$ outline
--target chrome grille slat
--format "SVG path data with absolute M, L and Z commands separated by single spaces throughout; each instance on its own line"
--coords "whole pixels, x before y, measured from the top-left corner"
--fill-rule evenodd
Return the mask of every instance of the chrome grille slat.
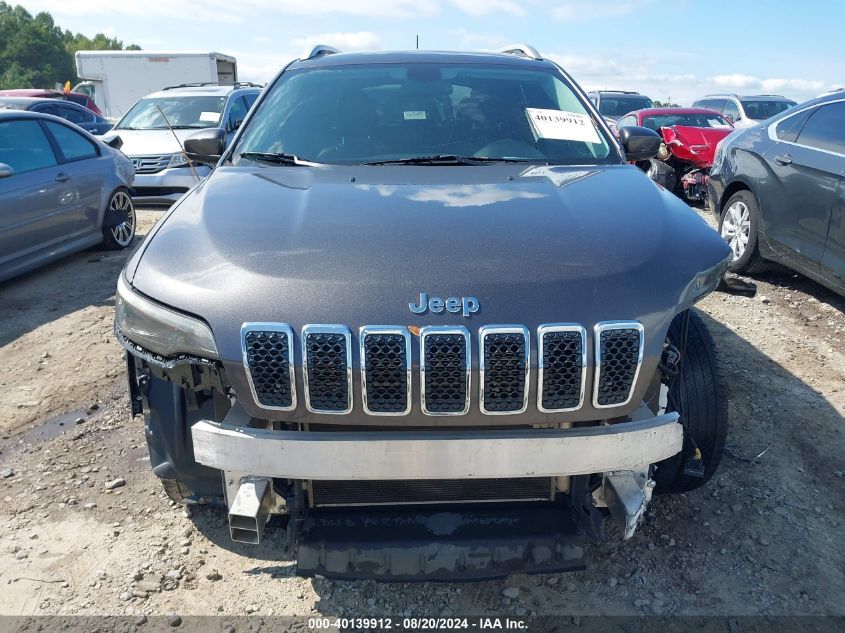
M 540 411 L 546 413 L 574 411 L 583 407 L 586 382 L 587 350 L 586 330 L 580 324 L 542 324 L 538 329 L 538 383 L 537 406 Z
M 425 415 L 440 415 L 444 416 L 463 415 L 469 411 L 471 379 L 471 346 L 469 331 L 465 327 L 427 326 L 420 329 L 421 406 Z
M 505 415 L 522 413 L 527 409 L 529 377 L 530 336 L 526 327 L 519 325 L 503 325 L 501 326 L 485 326 L 479 329 L 480 406 L 482 413 L 493 415 Z
M 133 156 L 129 157 L 133 164 L 136 173 L 156 173 L 166 168 L 170 161 L 172 155 L 165 155 L 163 156 Z
M 351 334 L 347 327 L 339 325 L 307 325 L 303 328 L 301 336 L 306 403 L 306 408 L 311 412 L 331 414 L 346 414 L 352 410 Z
M 595 325 L 595 377 L 593 393 L 593 407 L 604 408 L 622 406 L 630 402 L 642 362 L 644 345 L 643 327 L 639 322 L 603 322 Z
M 362 399 L 365 412 L 372 415 L 399 416 L 409 414 L 411 407 L 411 343 L 410 332 L 405 328 L 393 326 L 363 326 L 359 332 L 362 387 Z
M 281 411 L 289 411 L 296 408 L 296 393 L 294 375 L 293 346 L 293 332 L 288 324 L 268 323 L 244 323 L 241 329 L 241 340 L 244 364 L 249 384 L 254 398 L 262 408 Z

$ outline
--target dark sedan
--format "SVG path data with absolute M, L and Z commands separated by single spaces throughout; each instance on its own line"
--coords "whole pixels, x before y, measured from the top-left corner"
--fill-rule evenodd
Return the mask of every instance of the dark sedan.
M 10 97 L 0 96 L 0 109 L 12 109 L 32 111 L 60 117 L 77 125 L 92 134 L 101 135 L 112 129 L 113 124 L 101 116 L 84 107 L 72 102 L 49 98 L 17 97 Z
M 838 93 L 806 102 L 747 130 L 739 131 L 725 139 L 718 148 L 710 176 L 709 193 L 710 207 L 719 220 L 719 231 L 733 249 L 732 272 L 751 273 L 762 271 L 767 260 L 782 263 L 845 296 L 845 95 Z
M 99 244 L 108 249 L 124 249 L 132 243 L 135 233 L 135 209 L 129 194 L 134 174 L 131 161 L 119 151 L 64 120 L 50 115 L 14 110 L 0 110 L 0 282 L 67 254 Z

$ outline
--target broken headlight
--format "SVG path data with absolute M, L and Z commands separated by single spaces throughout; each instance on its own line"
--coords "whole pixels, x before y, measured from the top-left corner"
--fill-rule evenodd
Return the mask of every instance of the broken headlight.
M 165 358 L 186 354 L 208 359 L 218 359 L 218 353 L 211 330 L 204 322 L 160 305 L 132 289 L 121 273 L 118 282 L 115 306 L 115 329 L 130 341 L 141 347 Z

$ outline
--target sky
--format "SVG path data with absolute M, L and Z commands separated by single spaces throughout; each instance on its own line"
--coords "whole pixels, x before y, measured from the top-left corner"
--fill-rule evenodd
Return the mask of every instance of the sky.
M 491 50 L 514 43 L 528 43 L 560 64 L 586 89 L 634 89 L 654 99 L 688 105 L 703 94 L 723 92 L 780 94 L 801 101 L 845 84 L 845 48 L 842 43 L 845 5 L 841 0 L 755 0 L 402 0 L 120 0 L 26 0 L 19 3 L 32 13 L 48 10 L 62 28 L 91 35 L 99 31 L 149 50 L 208 50 L 234 55 L 238 59 L 239 79 L 266 82 L 287 62 L 299 56 L 307 46 L 317 42 L 332 45 L 345 51 L 414 49 L 418 35 L 421 50 Z

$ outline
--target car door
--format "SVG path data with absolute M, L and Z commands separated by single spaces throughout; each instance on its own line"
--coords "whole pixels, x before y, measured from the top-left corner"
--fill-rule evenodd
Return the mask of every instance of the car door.
M 73 234 L 77 222 L 75 190 L 44 129 L 36 119 L 5 119 L 0 122 L 0 163 L 8 164 L 14 172 L 11 176 L 0 179 L 0 265 L 47 247 L 59 244 Z
M 72 128 L 57 121 L 44 121 L 44 125 L 56 148 L 64 172 L 73 186 L 77 198 L 74 212 L 77 220 L 77 231 L 84 232 L 98 229 L 105 177 L 108 173 L 108 158 L 101 155 L 100 147 L 92 140 Z
M 774 136 L 774 142 L 768 144 L 763 154 L 772 172 L 772 182 L 760 186 L 760 200 L 763 219 L 763 229 L 769 244 L 778 254 L 813 272 L 818 273 L 825 250 L 831 223 L 832 208 L 845 170 L 845 150 L 840 146 L 845 122 L 845 100 L 820 106 L 809 114 L 798 112 L 794 116 L 807 118 L 799 132 L 795 136 L 795 125 L 790 125 L 792 117 L 788 117 L 770 126 L 770 137 Z
M 226 130 L 227 135 L 226 138 L 227 146 L 231 141 L 245 118 L 249 108 L 244 100 L 243 96 L 238 96 L 230 101 L 228 114 L 225 120 Z
M 721 111 L 722 115 L 733 124 L 735 124 L 742 120 L 739 108 L 736 102 L 732 99 L 726 99 Z

